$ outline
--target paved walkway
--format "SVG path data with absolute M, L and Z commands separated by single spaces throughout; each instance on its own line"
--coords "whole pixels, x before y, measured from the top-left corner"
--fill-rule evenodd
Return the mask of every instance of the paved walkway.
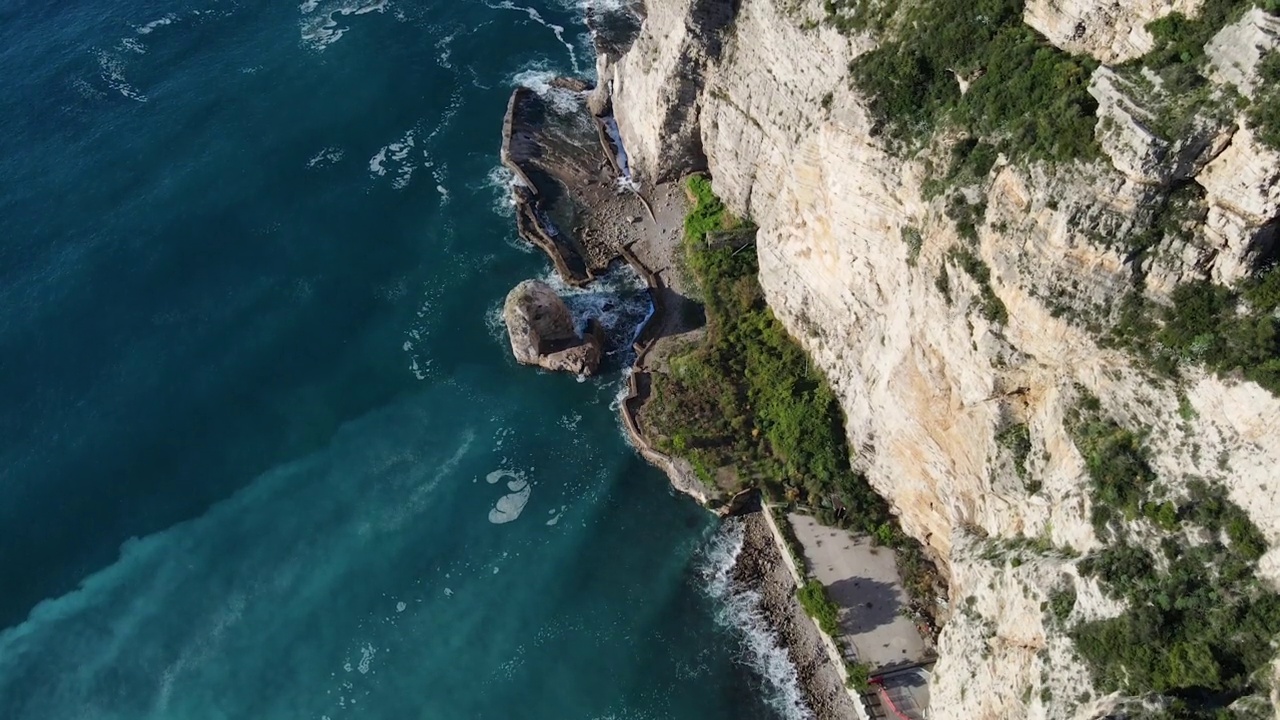
M 868 664 L 873 673 L 898 667 L 916 664 L 925 659 L 924 644 L 913 622 L 899 612 L 907 606 L 908 599 L 897 570 L 895 555 L 890 548 L 873 547 L 867 537 L 819 525 L 812 517 L 792 513 L 786 516 L 803 548 L 807 563 L 818 580 L 825 585 L 832 600 L 841 607 L 840 620 L 841 637 L 837 639 L 843 648 L 853 646 L 858 660 Z

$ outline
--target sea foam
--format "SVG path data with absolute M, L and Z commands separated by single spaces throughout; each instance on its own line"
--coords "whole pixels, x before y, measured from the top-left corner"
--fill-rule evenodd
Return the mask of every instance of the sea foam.
M 319 0 L 307 0 L 298 7 L 302 17 L 299 23 L 300 36 L 303 44 L 316 50 L 323 50 L 340 39 L 349 28 L 339 26 L 336 16 L 346 16 L 361 15 L 373 12 L 384 12 L 389 5 L 388 0 L 339 0 L 335 2 L 323 2 Z
M 797 671 L 786 650 L 777 643 L 762 612 L 760 595 L 755 591 L 739 587 L 733 582 L 732 574 L 744 542 L 744 531 L 741 525 L 726 525 L 716 532 L 703 554 L 697 569 L 703 579 L 705 591 L 718 605 L 716 621 L 740 633 L 743 649 L 743 661 L 764 678 L 769 688 L 766 701 L 788 720 L 810 720 L 813 716 L 801 697 Z

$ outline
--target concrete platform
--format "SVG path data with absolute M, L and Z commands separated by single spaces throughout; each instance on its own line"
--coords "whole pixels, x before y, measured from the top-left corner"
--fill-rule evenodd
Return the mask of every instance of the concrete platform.
M 841 634 L 837 641 L 847 656 L 851 647 L 857 661 L 867 663 L 874 675 L 918 664 L 926 659 L 925 646 L 913 622 L 899 612 L 907 607 L 908 599 L 897 569 L 895 555 L 890 548 L 873 547 L 870 538 L 819 525 L 812 517 L 792 513 L 786 516 L 803 548 L 808 565 L 817 579 L 825 585 L 831 598 L 841 609 L 839 620 Z

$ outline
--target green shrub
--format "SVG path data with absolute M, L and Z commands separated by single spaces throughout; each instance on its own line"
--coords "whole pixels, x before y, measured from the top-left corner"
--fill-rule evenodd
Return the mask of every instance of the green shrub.
M 1243 511 L 1228 499 L 1223 489 L 1198 480 L 1188 483 L 1189 501 L 1181 507 L 1149 498 L 1156 477 L 1147 463 L 1140 438 L 1102 415 L 1097 399 L 1086 395 L 1068 419 L 1068 429 L 1085 458 L 1092 482 L 1091 495 L 1095 508 L 1133 518 L 1140 512 L 1152 520 L 1164 558 L 1159 564 L 1146 548 L 1125 543 L 1123 535 L 1108 521 L 1098 531 L 1112 534 L 1112 542 L 1079 563 L 1080 573 L 1098 578 L 1108 594 L 1125 602 L 1127 610 L 1117 617 L 1079 624 L 1070 630 L 1078 653 L 1089 663 L 1099 689 L 1133 694 L 1158 693 L 1175 695 L 1187 708 L 1187 717 L 1213 717 L 1235 698 L 1256 690 L 1251 677 L 1275 657 L 1271 642 L 1280 631 L 1280 597 L 1255 577 L 1256 561 L 1266 547 L 1265 540 Z M 1211 541 L 1189 546 L 1179 530 L 1187 522 L 1209 531 Z M 1050 607 L 1059 619 L 1069 614 L 1068 601 L 1055 593 L 1050 595 Z M 1215 539 L 1221 534 L 1228 536 L 1229 547 Z
M 957 192 L 949 198 L 946 207 L 946 215 L 956 223 L 957 231 L 961 238 L 971 243 L 976 243 L 978 239 L 978 228 L 985 219 L 986 207 L 985 201 L 974 204 L 970 204 L 962 193 Z
M 1174 305 L 1163 312 L 1164 325 L 1156 334 L 1156 341 L 1169 351 L 1177 361 L 1202 364 L 1220 373 L 1227 373 L 1238 369 L 1243 375 L 1275 393 L 1280 393 L 1280 335 L 1276 313 L 1280 306 L 1280 270 L 1273 268 L 1256 278 L 1248 279 L 1232 290 L 1207 281 L 1182 284 L 1170 295 Z
M 1254 0 L 1203 0 L 1194 18 L 1190 18 L 1179 12 L 1170 13 L 1147 24 L 1147 29 L 1155 40 L 1154 48 L 1136 62 L 1161 73 L 1166 80 L 1173 79 L 1183 80 L 1183 84 L 1173 87 L 1174 91 L 1185 90 L 1187 82 L 1196 82 L 1185 76 L 1199 69 L 1204 63 L 1204 47 L 1221 28 L 1239 18 L 1244 11 L 1255 4 Z
M 867 30 L 883 30 L 899 6 L 899 0 L 824 0 L 825 23 L 846 34 Z
M 807 614 L 813 618 L 824 632 L 833 637 L 839 634 L 838 617 L 839 608 L 828 596 L 825 586 L 816 580 L 811 579 L 797 590 L 797 598 Z
M 1013 157 L 1049 160 L 1066 160 L 1097 155 L 1098 149 L 1093 137 L 1096 104 L 1087 91 L 1088 79 L 1096 64 L 1091 59 L 1071 56 L 1051 46 L 1022 22 L 1022 0 L 925 0 L 901 12 L 900 32 L 854 61 L 851 71 L 859 88 L 870 97 L 873 117 L 892 139 L 920 143 L 942 125 L 953 125 L 986 140 Z M 956 75 L 972 80 L 968 91 L 961 96 Z
M 1006 324 L 1008 319 L 1007 310 L 1002 300 L 995 294 L 990 281 L 990 269 L 978 256 L 968 249 L 963 247 L 953 247 L 948 254 L 948 258 L 954 262 L 969 275 L 978 284 L 981 302 L 980 307 L 983 316 L 989 321 L 996 324 Z
M 1090 417 L 1080 417 L 1069 423 L 1068 428 L 1077 447 L 1085 459 L 1086 467 L 1092 482 L 1093 512 L 1092 518 L 1095 529 L 1101 537 L 1114 532 L 1113 523 L 1117 513 L 1128 521 L 1139 516 L 1144 496 L 1156 477 L 1147 461 L 1141 438 L 1110 420 L 1095 415 Z
M 653 374 L 653 390 L 644 412 L 661 449 L 688 459 L 708 483 L 715 469 L 731 466 L 741 485 L 762 487 L 772 497 L 810 506 L 824 523 L 861 531 L 894 548 L 905 584 L 912 597 L 931 599 L 937 571 L 918 542 L 902 533 L 886 502 L 873 490 L 863 475 L 852 470 L 841 410 L 829 385 L 767 307 L 756 279 L 757 263 L 754 248 L 707 247 L 707 233 L 744 228 L 747 224 L 729 214 L 704 177 L 691 177 L 687 185 L 695 203 L 685 222 L 685 262 L 699 285 L 707 316 L 706 341 L 670 360 L 670 372 Z
M 1053 616 L 1060 622 L 1065 622 L 1068 618 L 1073 610 L 1077 599 L 1077 593 L 1073 584 L 1066 587 L 1052 591 L 1049 593 L 1049 600 L 1050 610 Z
M 1260 62 L 1257 69 L 1260 78 L 1254 100 L 1249 109 L 1248 116 L 1250 126 L 1260 141 L 1274 149 L 1280 150 L 1280 52 L 1273 51 Z
M 870 669 L 868 665 L 862 662 L 850 663 L 846 662 L 846 668 L 847 674 L 846 685 L 860 693 L 865 693 L 871 691 L 870 678 Z
M 904 226 L 901 231 L 901 235 L 904 242 L 907 246 L 908 254 L 907 261 L 909 266 L 915 267 L 923 244 L 923 238 L 920 232 L 914 228 L 909 226 Z
M 1028 426 L 1024 423 L 1011 423 L 998 432 L 995 437 L 997 444 L 1004 448 L 1011 454 L 1015 469 L 1019 476 L 1025 480 L 1028 472 L 1026 465 L 1031 448 L 1030 434 Z
M 893 520 L 884 501 L 851 466 L 841 411 L 829 385 L 767 307 L 756 280 L 757 260 L 752 248 L 709 248 L 704 240 L 708 233 L 745 227 L 745 222 L 732 217 L 712 191 L 709 179 L 696 175 L 687 182 L 695 203 L 685 220 L 685 258 L 700 287 L 708 322 L 706 342 L 671 362 L 673 372 L 655 375 L 650 414 L 663 438 L 683 438 L 678 448 L 673 440 L 662 441 L 662 447 L 713 468 L 732 465 L 745 484 L 769 482 L 801 488 L 812 506 L 831 505 L 837 522 L 871 533 Z

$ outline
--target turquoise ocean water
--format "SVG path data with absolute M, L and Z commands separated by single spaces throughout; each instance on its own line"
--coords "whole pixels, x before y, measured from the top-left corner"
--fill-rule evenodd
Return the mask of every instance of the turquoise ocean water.
M 514 366 L 496 316 L 503 296 L 518 280 L 547 275 L 547 262 L 516 239 L 497 153 L 502 112 L 515 83 L 541 88 L 552 72 L 588 72 L 593 63 L 580 3 L 569 0 L 308 0 L 304 3 L 210 0 L 0 1 L 0 179 L 0 717 L 8 720 L 602 718 L 744 719 L 797 716 L 785 661 L 753 625 L 750 594 L 727 589 L 724 574 L 736 540 L 631 453 L 615 419 L 621 357 L 605 377 L 585 382 Z M 647 310 L 634 281 L 620 274 L 604 288 L 572 298 L 576 312 L 600 314 L 625 338 Z

